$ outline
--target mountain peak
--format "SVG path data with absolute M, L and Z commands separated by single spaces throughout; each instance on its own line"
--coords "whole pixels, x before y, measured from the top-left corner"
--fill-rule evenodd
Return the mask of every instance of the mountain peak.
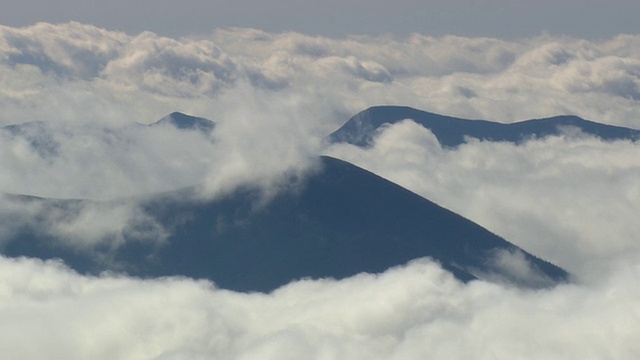
M 150 124 L 151 126 L 164 125 L 170 125 L 182 130 L 198 130 L 206 133 L 210 133 L 214 129 L 215 125 L 213 121 L 203 118 L 185 114 L 180 112 L 173 112 L 154 123 Z
M 488 141 L 498 141 L 518 143 L 531 138 L 543 138 L 547 136 L 560 135 L 568 127 L 577 129 L 586 134 L 592 135 L 608 141 L 613 140 L 626 139 L 635 141 L 640 139 L 640 130 L 598 123 L 570 115 L 557 116 L 548 118 L 527 120 L 508 124 L 484 120 L 476 120 L 464 119 L 441 115 L 403 106 L 373 106 L 355 115 L 342 126 L 328 137 L 329 141 L 334 143 L 345 142 L 362 147 L 370 146 L 379 129 L 385 124 L 393 124 L 406 119 L 410 119 L 430 130 L 444 147 L 456 147 L 466 142 L 467 137 Z

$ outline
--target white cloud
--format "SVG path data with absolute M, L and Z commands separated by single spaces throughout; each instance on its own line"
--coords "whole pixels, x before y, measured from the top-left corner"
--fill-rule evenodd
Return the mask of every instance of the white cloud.
M 165 191 L 196 184 L 207 174 L 212 165 L 209 155 L 218 149 L 211 138 L 194 131 L 179 131 L 170 127 L 146 127 L 135 124 L 121 127 L 49 125 L 45 122 L 25 125 L 15 133 L 0 131 L 3 146 L 0 150 L 0 164 L 5 170 L 0 177 L 0 185 L 5 192 L 53 197 L 105 199 Z
M 0 351 L 15 358 L 44 359 L 53 356 L 71 359 L 127 359 L 146 358 L 169 359 L 200 358 L 241 359 L 249 358 L 404 359 L 427 357 L 435 359 L 554 358 L 580 359 L 613 358 L 631 358 L 640 351 L 636 339 L 638 282 L 640 274 L 637 266 L 621 268 L 603 284 L 591 287 L 564 285 L 551 290 L 537 291 L 518 290 L 483 282 L 461 284 L 431 262 L 423 260 L 376 275 L 364 274 L 339 281 L 330 280 L 304 281 L 293 283 L 270 294 L 241 294 L 215 289 L 209 283 L 177 278 L 145 281 L 107 275 L 96 278 L 79 276 L 52 262 L 0 258 L 0 313 L 4 320 L 0 326 Z
M 160 37 L 152 33 L 146 32 L 131 39 L 124 48 L 119 57 L 108 63 L 101 75 L 105 79 L 153 93 L 158 93 L 172 97 L 188 97 L 197 94 L 207 95 L 214 94 L 222 88 L 233 84 L 238 75 L 234 61 L 219 48 L 209 41 L 177 40 Z
M 71 22 L 63 26 L 44 23 L 39 23 L 30 27 L 18 29 L 7 27 L 1 27 L 0 48 L 5 56 L 3 63 L 10 66 L 30 65 L 39 69 L 42 73 L 49 74 L 62 78 L 73 78 L 90 79 L 97 76 L 107 63 L 117 57 L 121 47 L 128 39 L 124 33 L 113 32 L 82 24 Z
M 483 273 L 473 274 L 480 278 L 496 282 L 514 283 L 523 286 L 529 286 L 535 288 L 551 287 L 555 284 L 554 280 L 545 275 L 540 269 L 538 269 L 526 259 L 525 254 L 520 250 L 509 251 L 507 250 L 500 250 L 493 253 L 488 262 L 497 270 L 493 273 Z
M 42 24 L 19 29 L 2 27 L 0 37 L 2 88 L 0 123 L 5 124 L 30 120 L 53 120 L 121 123 L 131 119 L 146 123 L 175 110 L 185 110 L 213 118 L 226 105 L 216 100 L 224 93 L 236 93 L 247 81 L 257 87 L 277 91 L 286 89 L 324 106 L 326 115 L 336 110 L 346 117 L 370 105 L 397 103 L 458 116 L 492 119 L 507 122 L 529 118 L 569 113 L 600 121 L 637 127 L 638 111 L 638 36 L 625 35 L 599 42 L 545 36 L 514 42 L 487 38 L 431 37 L 416 34 L 406 38 L 378 37 L 354 37 L 339 39 L 306 36 L 294 33 L 272 34 L 250 29 L 218 30 L 209 36 L 174 39 L 166 38 L 147 32 L 132 36 L 74 23 L 56 25 Z M 344 118 L 334 118 L 327 128 L 338 126 Z

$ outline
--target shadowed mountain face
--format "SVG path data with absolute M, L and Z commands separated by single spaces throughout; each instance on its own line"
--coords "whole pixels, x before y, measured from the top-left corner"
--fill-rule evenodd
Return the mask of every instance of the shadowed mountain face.
M 608 140 L 628 139 L 634 141 L 640 139 L 640 130 L 602 124 L 584 120 L 575 116 L 560 116 L 543 119 L 537 119 L 508 124 L 494 122 L 482 120 L 469 120 L 439 115 L 407 107 L 393 106 L 376 106 L 363 111 L 355 115 L 346 123 L 327 138 L 333 143 L 344 142 L 363 147 L 369 146 L 383 124 L 392 124 L 406 119 L 410 119 L 432 131 L 442 146 L 449 147 L 455 147 L 465 142 L 465 137 L 470 137 L 482 140 L 493 141 L 503 141 L 517 143 L 532 138 L 541 138 L 552 135 L 558 135 L 569 129 L 578 129 L 584 133 Z
M 179 275 L 213 280 L 221 288 L 244 291 L 269 291 L 299 278 L 343 278 L 362 272 L 376 273 L 420 257 L 432 257 L 463 281 L 479 277 L 496 278 L 533 287 L 547 286 L 566 279 L 567 273 L 558 267 L 534 257 L 476 224 L 367 171 L 337 159 L 323 157 L 321 170 L 295 182 L 265 203 L 258 190 L 244 189 L 217 201 L 190 201 L 189 190 L 164 195 L 141 203 L 144 211 L 172 233 L 161 246 L 131 240 L 114 249 L 75 250 L 32 229 L 26 229 L 6 244 L 3 252 L 10 256 L 58 257 L 80 272 L 94 273 L 110 269 L 123 270 L 133 275 L 147 277 Z M 23 198 L 23 201 L 53 202 L 60 208 L 75 206 L 72 201 Z M 508 265 L 515 262 L 529 269 L 526 274 L 514 270 Z

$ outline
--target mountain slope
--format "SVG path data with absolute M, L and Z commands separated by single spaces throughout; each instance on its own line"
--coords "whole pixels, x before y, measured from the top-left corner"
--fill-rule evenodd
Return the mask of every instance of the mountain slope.
M 110 269 L 127 270 L 131 275 L 146 276 L 180 275 L 213 280 L 219 287 L 242 291 L 269 291 L 296 279 L 329 277 L 342 278 L 362 272 L 375 273 L 420 257 L 432 257 L 460 279 L 469 280 L 478 277 L 499 278 L 533 287 L 545 286 L 566 279 L 567 273 L 561 269 L 528 254 L 476 224 L 372 173 L 340 160 L 323 157 L 321 170 L 298 182 L 294 182 L 268 202 L 261 202 L 260 191 L 245 189 L 218 201 L 190 201 L 189 190 L 168 194 L 143 202 L 144 211 L 172 232 L 162 247 L 131 241 L 115 249 L 95 249 L 91 254 L 65 247 L 35 231 L 25 231 L 5 246 L 4 253 L 11 256 L 60 257 L 79 271 L 93 273 Z M 506 254 L 528 261 L 535 276 L 531 278 L 512 273 L 495 259 Z
M 435 114 L 407 107 L 395 106 L 376 106 L 365 110 L 355 115 L 340 128 L 327 137 L 332 142 L 346 142 L 362 147 L 367 147 L 375 136 L 378 129 L 385 124 L 392 124 L 407 119 L 411 119 L 417 123 L 431 130 L 442 146 L 455 147 L 465 142 L 465 137 L 473 137 L 481 140 L 496 141 L 504 141 L 517 143 L 532 137 L 541 138 L 547 136 L 560 134 L 565 128 L 576 128 L 587 134 L 593 135 L 606 140 L 628 139 L 635 141 L 640 139 L 640 130 L 602 124 L 582 119 L 575 116 L 560 116 L 543 119 L 537 119 L 507 124 L 481 120 L 469 120 Z

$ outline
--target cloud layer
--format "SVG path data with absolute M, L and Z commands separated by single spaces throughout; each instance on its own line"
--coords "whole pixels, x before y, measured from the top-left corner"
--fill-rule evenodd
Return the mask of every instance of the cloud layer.
M 54 120 L 123 123 L 134 121 L 148 123 L 176 110 L 184 109 L 213 119 L 225 104 L 217 99 L 223 93 L 242 98 L 247 88 L 237 84 L 278 92 L 284 99 L 293 94 L 317 101 L 318 118 L 330 111 L 340 111 L 346 116 L 374 104 L 397 103 L 453 115 L 509 122 L 528 118 L 570 113 L 600 121 L 631 126 L 637 125 L 639 96 L 639 36 L 624 35 L 597 42 L 569 38 L 545 36 L 514 42 L 488 38 L 432 37 L 415 34 L 406 38 L 378 37 L 323 38 L 291 33 L 273 34 L 251 29 L 218 30 L 205 37 L 170 39 L 147 32 L 134 36 L 75 23 L 55 25 L 41 23 L 25 28 L 0 27 L 2 90 L 0 123 L 5 124 L 35 120 Z M 337 125 L 345 119 L 334 119 L 328 127 Z
M 0 27 L 0 126 L 42 120 L 60 155 L 47 158 L 20 140 L 3 138 L 11 145 L 3 147 L 0 162 L 5 170 L 0 180 L 0 190 L 50 196 L 103 198 L 146 191 L 159 191 L 202 181 L 203 174 L 212 173 L 212 193 L 241 177 L 248 181 L 273 177 L 287 167 L 305 168 L 308 157 L 318 152 L 320 139 L 345 122 L 351 115 L 371 105 L 402 104 L 449 115 L 506 122 L 562 114 L 572 114 L 611 124 L 640 128 L 640 37 L 627 35 L 600 42 L 546 36 L 515 42 L 487 38 L 431 37 L 416 34 L 406 38 L 377 37 L 323 38 L 291 33 L 273 34 L 251 29 L 221 29 L 205 37 L 170 39 L 147 32 L 132 36 L 77 23 L 54 25 L 43 23 L 23 28 Z M 181 111 L 215 120 L 220 126 L 214 143 L 190 135 L 146 134 L 128 127 L 135 123 L 150 123 L 174 111 Z M 227 180 L 220 179 L 228 170 L 237 172 Z
M 81 277 L 55 263 L 32 260 L 0 258 L 2 318 L 0 348 L 3 353 L 14 358 L 45 359 L 53 356 L 71 359 L 206 359 L 281 359 L 286 358 L 345 359 L 412 359 L 426 357 L 435 359 L 556 358 L 575 359 L 632 358 L 638 354 L 637 330 L 640 269 L 635 265 L 618 271 L 603 285 L 588 288 L 565 284 L 552 290 L 534 292 L 506 288 L 482 281 L 463 285 L 429 261 L 419 260 L 407 266 L 391 269 L 380 275 L 363 274 L 344 280 L 303 281 L 290 284 L 271 294 L 240 294 L 215 289 L 208 283 L 176 278 L 145 281 L 108 275 L 98 278 Z
M 76 23 L 53 25 L 44 23 L 24 28 L 0 27 L 0 125 L 41 121 L 20 127 L 22 132 L 0 131 L 0 191 L 52 197 L 106 199 L 145 194 L 201 183 L 210 197 L 246 184 L 258 184 L 269 190 L 277 189 L 284 173 L 307 171 L 321 151 L 365 167 L 474 220 L 525 249 L 574 271 L 579 282 L 550 290 L 531 292 L 483 282 L 460 284 L 427 259 L 377 275 L 362 275 L 343 280 L 300 281 L 270 294 L 241 294 L 217 290 L 212 284 L 185 279 L 138 280 L 122 276 L 83 277 L 54 262 L 0 258 L 1 351 L 14 358 L 222 358 L 404 359 L 409 358 L 633 358 L 638 356 L 638 262 L 639 147 L 636 142 L 603 142 L 577 133 L 530 141 L 519 145 L 473 141 L 456 149 L 441 149 L 431 133 L 408 121 L 387 128 L 368 151 L 341 144 L 324 149 L 320 140 L 358 111 L 372 105 L 401 104 L 450 115 L 507 122 L 569 113 L 606 123 L 640 128 L 640 37 L 623 35 L 599 42 L 546 35 L 514 42 L 497 39 L 423 36 L 323 38 L 291 33 L 274 34 L 252 29 L 224 29 L 205 36 L 171 39 L 147 32 L 134 36 Z M 57 212 L 0 197 L 1 232 L 34 225 L 79 249 L 105 243 L 116 246 L 126 231 L 135 231 L 139 223 L 154 231 L 137 236 L 142 241 L 161 241 L 167 230 L 150 223 L 134 208 L 114 201 Z M 143 127 L 176 110 L 216 120 L 216 130 L 210 135 L 164 127 Z M 504 266 L 518 266 L 510 259 L 504 259 Z

